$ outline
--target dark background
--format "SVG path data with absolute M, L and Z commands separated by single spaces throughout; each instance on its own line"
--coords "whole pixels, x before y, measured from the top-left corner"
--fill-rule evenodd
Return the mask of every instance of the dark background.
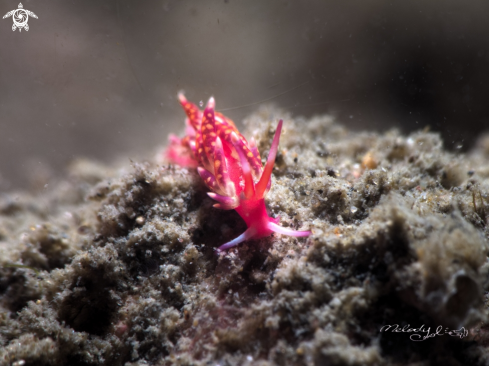
M 136 159 L 156 153 L 156 146 L 165 144 L 169 132 L 179 132 L 183 126 L 183 116 L 175 97 L 182 88 L 192 101 L 206 101 L 211 94 L 216 97 L 218 109 L 230 109 L 225 113 L 238 122 L 268 99 L 296 115 L 333 114 L 348 127 L 369 130 L 384 130 L 396 127 L 406 133 L 427 126 L 442 133 L 447 148 L 470 149 L 478 135 L 489 128 L 487 101 L 489 86 L 489 2 L 441 0 L 419 1 L 362 1 L 188 0 L 31 0 L 23 2 L 24 8 L 34 12 L 40 19 L 29 18 L 30 31 L 12 32 L 12 18 L 0 19 L 0 189 L 7 190 L 32 186 L 39 178 L 62 174 L 64 167 L 75 158 L 87 157 L 109 162 L 115 159 Z M 0 16 L 18 7 L 17 0 L 0 0 Z

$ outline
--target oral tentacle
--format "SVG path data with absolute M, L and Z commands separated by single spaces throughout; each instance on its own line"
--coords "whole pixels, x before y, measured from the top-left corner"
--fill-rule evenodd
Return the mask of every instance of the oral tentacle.
M 280 120 L 276 129 L 272 144 L 268 155 L 267 162 L 260 179 L 256 186 L 256 197 L 263 197 L 266 191 L 270 184 L 269 184 L 274 165 L 278 149 L 281 131 L 282 129 L 283 122 L 284 121 Z
M 245 232 L 236 238 L 229 242 L 222 245 L 218 248 L 219 252 L 233 247 L 251 238 L 255 235 L 256 231 L 254 227 L 249 227 Z
M 311 231 L 297 231 L 279 226 L 278 224 L 271 222 L 270 221 L 267 225 L 268 229 L 274 232 L 284 235 L 296 237 L 302 237 L 311 235 Z

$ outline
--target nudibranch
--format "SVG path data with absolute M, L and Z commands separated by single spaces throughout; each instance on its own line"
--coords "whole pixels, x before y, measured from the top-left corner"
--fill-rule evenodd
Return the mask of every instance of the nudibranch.
M 196 167 L 200 176 L 211 191 L 207 194 L 217 202 L 214 207 L 226 210 L 234 209 L 243 219 L 248 227 L 246 231 L 236 238 L 220 246 L 217 250 L 224 250 L 233 247 L 246 240 L 262 238 L 270 235 L 274 232 L 285 235 L 299 237 L 309 236 L 311 231 L 297 231 L 279 226 L 279 218 L 273 218 L 268 215 L 265 205 L 264 197 L 271 187 L 271 176 L 278 148 L 282 125 L 282 119 L 278 123 L 266 164 L 262 166 L 260 155 L 253 138 L 248 142 L 236 127 L 233 121 L 215 110 L 215 100 L 211 96 L 203 112 L 194 104 L 187 101 L 183 93 L 179 93 L 178 97 L 186 115 L 187 135 L 181 139 L 171 134 L 169 147 L 166 154 L 170 161 L 183 166 Z

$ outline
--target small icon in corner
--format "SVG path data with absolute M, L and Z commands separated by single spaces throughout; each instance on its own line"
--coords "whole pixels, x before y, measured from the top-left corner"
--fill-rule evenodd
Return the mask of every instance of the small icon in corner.
M 7 18 L 11 16 L 12 16 L 13 20 L 13 24 L 12 29 L 14 31 L 18 28 L 20 33 L 22 28 L 23 28 L 27 31 L 29 30 L 28 21 L 29 16 L 30 16 L 37 19 L 38 17 L 33 12 L 23 9 L 23 5 L 19 2 L 18 8 L 9 12 L 3 16 L 3 19 Z

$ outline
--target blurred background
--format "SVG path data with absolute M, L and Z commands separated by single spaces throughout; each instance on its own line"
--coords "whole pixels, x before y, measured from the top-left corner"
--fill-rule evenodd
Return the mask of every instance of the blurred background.
M 470 149 L 479 133 L 489 130 L 488 102 L 489 90 L 489 2 L 480 0 L 378 1 L 312 0 L 308 1 L 250 0 L 23 0 L 23 6 L 37 15 L 38 19 L 29 18 L 29 31 L 12 31 L 12 18 L 0 19 L 0 189 L 4 191 L 30 187 L 42 177 L 60 176 L 72 159 L 87 157 L 109 163 L 115 159 L 137 159 L 155 153 L 157 146 L 166 144 L 168 133 L 182 131 L 183 115 L 176 100 L 176 92 L 184 90 L 188 98 L 197 103 L 215 95 L 218 108 L 238 122 L 264 102 L 272 102 L 296 115 L 332 114 L 349 128 L 381 131 L 395 127 L 406 133 L 427 126 L 442 133 L 447 148 L 463 150 Z M 0 16 L 18 7 L 17 0 L 0 0 Z

